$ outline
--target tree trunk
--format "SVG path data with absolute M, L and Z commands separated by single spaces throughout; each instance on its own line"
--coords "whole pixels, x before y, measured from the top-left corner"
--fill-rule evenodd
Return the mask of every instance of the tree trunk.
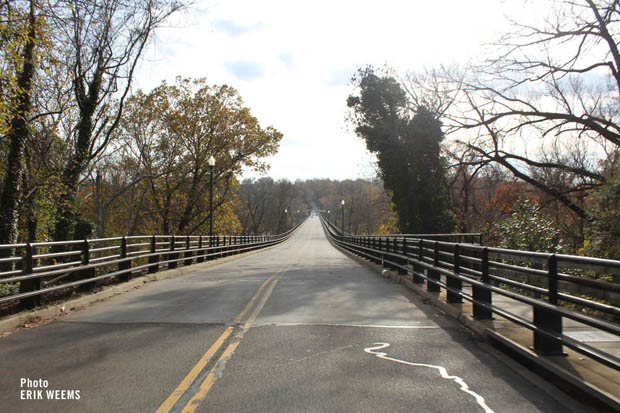
M 103 200 L 103 193 L 101 176 L 98 170 L 96 174 L 95 191 L 95 196 L 96 212 L 95 216 L 96 238 L 105 238 L 105 214 Z
M 61 180 L 62 186 L 56 217 L 54 236 L 55 241 L 73 240 L 73 233 L 76 216 L 75 209 L 75 202 L 79 184 L 80 176 L 86 167 L 89 161 L 94 116 L 100 92 L 103 73 L 103 68 L 100 61 L 99 65 L 92 80 L 88 84 L 88 94 L 85 93 L 85 86 L 80 80 L 76 81 L 75 92 L 80 109 L 80 116 L 77 131 L 77 138 L 75 148 L 63 171 Z
M 18 76 L 17 89 L 13 98 L 14 109 L 11 115 L 10 127 L 8 133 L 9 149 L 6 167 L 6 172 L 0 196 L 0 244 L 15 243 L 17 239 L 18 205 L 20 190 L 20 182 L 22 171 L 22 161 L 25 144 L 29 137 L 28 120 L 32 105 L 32 81 L 34 73 L 35 25 L 36 23 L 33 0 L 30 4 L 28 37 L 23 52 L 23 65 Z

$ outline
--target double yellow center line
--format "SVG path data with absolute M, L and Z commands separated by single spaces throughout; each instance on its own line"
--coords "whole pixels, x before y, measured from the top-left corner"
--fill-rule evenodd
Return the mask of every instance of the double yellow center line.
M 242 324 L 242 328 L 239 330 L 237 326 L 230 326 L 223 332 L 158 409 L 156 413 L 167 413 L 171 411 L 196 380 L 225 343 L 231 341 L 221 354 L 199 386 L 197 391 L 182 409 L 182 413 L 193 413 L 205 398 L 215 381 L 215 371 L 220 364 L 224 365 L 232 355 L 243 337 L 244 333 L 256 319 L 262 310 L 273 291 L 280 275 L 286 271 L 297 257 L 296 253 L 278 272 L 263 282 L 254 295 L 242 311 L 234 320 L 235 324 Z M 247 313 L 252 309 L 260 297 L 260 300 L 249 317 L 242 323 Z M 229 340 L 236 328 L 240 331 L 233 338 Z

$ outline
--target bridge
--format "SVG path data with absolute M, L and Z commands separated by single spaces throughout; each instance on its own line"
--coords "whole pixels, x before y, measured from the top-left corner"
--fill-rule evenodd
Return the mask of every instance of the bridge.
M 20 314 L 0 321 L 2 330 L 22 325 L 0 339 L 0 410 L 14 412 L 81 411 L 174 412 L 241 411 L 382 411 L 553 412 L 613 410 L 619 389 L 617 323 L 558 307 L 553 298 L 567 299 L 567 294 L 531 284 L 502 278 L 513 287 L 502 294 L 489 266 L 515 271 L 515 253 L 522 260 L 549 261 L 549 257 L 508 251 L 491 251 L 472 242 L 454 242 L 408 237 L 357 237 L 343 234 L 319 217 L 311 217 L 290 232 L 278 237 L 238 237 L 225 239 L 132 237 L 87 242 L 76 241 L 63 251 L 53 251 L 51 243 L 13 245 L 14 254 L 2 263 L 22 263 L 21 267 L 2 273 L 0 282 L 31 283 L 0 301 L 30 307 L 41 304 L 41 297 L 62 291 L 47 280 L 67 277 L 62 286 L 79 288 L 113 276 L 126 282 L 26 315 Z M 501 345 L 513 353 L 519 346 L 530 362 L 537 361 L 558 378 L 560 364 L 573 372 L 572 398 L 479 338 L 484 335 L 505 338 Z M 568 332 L 573 324 L 557 325 L 558 317 L 587 327 L 578 327 L 596 337 L 588 341 Z M 582 393 L 591 397 L 602 377 L 608 384 L 594 404 L 583 402 Z M 532 277 L 549 274 L 549 267 L 521 266 Z M 589 362 L 591 375 L 581 374 L 575 361 L 581 358 Z M 587 265 L 604 265 L 607 271 L 617 271 L 614 262 L 594 260 Z M 607 309 L 613 317 L 618 308 L 613 304 L 600 304 L 599 313 Z M 525 330 L 532 343 L 518 343 Z M 50 260 L 69 257 L 64 261 L 45 264 Z M 571 281 L 555 271 L 561 282 Z M 537 295 L 517 292 L 528 289 Z M 570 374 L 560 378 L 570 383 Z M 49 320 L 32 318 L 34 313 Z

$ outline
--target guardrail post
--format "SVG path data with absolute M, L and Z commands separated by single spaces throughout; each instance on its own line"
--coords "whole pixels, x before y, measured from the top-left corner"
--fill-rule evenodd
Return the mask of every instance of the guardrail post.
M 402 248 L 401 252 L 403 256 L 400 263 L 404 268 L 400 268 L 398 269 L 398 273 L 402 275 L 407 275 L 408 273 L 407 268 L 409 264 L 407 253 L 408 246 L 407 245 L 407 238 L 403 236 L 402 244 Z
M 491 306 L 492 302 L 492 291 L 475 285 L 472 286 L 473 304 L 473 314 L 475 319 L 492 319 L 492 312 L 491 310 L 480 305 L 480 303 Z M 488 248 L 484 247 L 481 254 L 481 269 L 482 277 L 481 281 L 490 288 L 491 284 L 489 275 L 488 252 Z
M 453 290 L 456 290 L 456 292 L 448 290 L 447 293 L 447 303 L 462 303 L 462 299 L 458 292 L 462 291 L 462 281 L 456 277 L 448 276 L 446 280 L 447 287 Z M 454 244 L 453 267 L 453 273 L 458 276 L 460 272 L 460 245 L 458 244 Z
M 440 292 L 440 286 L 430 280 L 436 281 L 440 281 L 440 273 L 434 269 L 427 272 L 427 292 Z M 436 240 L 434 243 L 433 256 L 433 268 L 439 268 L 439 244 Z
M 159 256 L 158 254 L 156 255 L 151 255 L 148 259 L 148 264 L 154 264 L 150 266 L 147 273 L 152 274 L 158 272 L 159 268 Z M 156 254 L 157 247 L 156 238 L 154 234 L 151 238 L 150 249 L 150 253 L 152 254 Z
M 191 265 L 192 263 L 192 253 L 190 250 L 190 237 L 188 234 L 186 237 L 185 246 L 186 251 L 184 252 L 184 256 L 185 260 L 184 261 L 184 265 Z
M 423 267 L 420 265 L 416 265 L 415 267 L 415 271 L 412 279 L 414 283 L 419 283 L 423 282 L 423 278 L 419 275 L 417 275 L 423 271 Z M 419 238 L 417 248 L 418 252 L 417 257 L 418 261 L 421 262 L 423 257 L 423 240 Z
M 376 237 L 373 237 L 371 242 L 371 246 L 373 250 L 375 250 L 376 252 Z M 378 256 L 373 256 L 373 261 L 376 263 L 380 263 L 380 260 Z M 376 253 L 373 251 L 373 255 L 374 254 Z
M 205 261 L 213 260 L 215 258 L 210 254 L 213 254 L 215 244 L 214 239 L 212 235 L 210 235 L 209 238 L 208 247 L 205 251 L 205 253 L 207 256 L 205 257 Z
M 198 249 L 197 254 L 198 256 L 196 260 L 197 263 L 201 263 L 204 262 L 204 256 L 203 256 L 205 252 L 202 248 L 203 248 L 203 236 L 201 235 L 199 236 L 198 245 Z
M 562 319 L 561 315 L 551 310 L 536 306 L 533 307 L 534 318 L 534 324 L 538 327 L 558 335 L 562 334 Z M 535 331 L 534 332 L 534 350 L 545 355 L 563 355 L 561 342 L 547 337 Z M 549 304 L 558 305 L 558 283 L 557 260 L 555 254 L 551 254 L 548 259 L 548 300 Z
M 175 269 L 177 268 L 177 264 L 176 260 L 177 258 L 177 254 L 175 253 L 174 252 L 176 248 L 175 243 L 175 235 L 171 235 L 170 242 L 170 251 L 174 251 L 168 255 L 168 260 L 174 260 L 168 263 L 168 269 Z
M 22 260 L 22 269 L 23 275 L 28 275 L 33 274 L 34 266 L 34 261 L 33 257 L 34 253 L 34 247 L 29 243 L 27 242 L 25 254 Z M 41 288 L 41 278 L 33 278 L 26 280 L 22 280 L 20 284 L 19 292 L 23 293 L 40 290 Z M 20 307 L 24 310 L 32 309 L 41 305 L 40 300 L 40 295 L 33 296 L 20 299 Z
M 121 240 L 121 248 L 120 259 L 127 259 L 127 241 L 124 235 Z M 131 269 L 131 263 L 128 259 L 127 261 L 121 261 L 118 266 L 119 271 Z M 131 272 L 124 273 L 126 274 L 121 274 L 119 278 L 123 281 L 129 281 L 131 278 Z
M 385 254 L 383 256 L 383 266 L 387 268 L 391 268 L 389 263 L 387 262 L 386 261 L 386 255 L 388 260 L 391 258 Z M 389 241 L 389 237 L 386 237 L 385 247 L 385 251 L 386 253 L 389 252 L 389 247 L 390 243 Z
M 90 255 L 89 240 L 85 239 L 82 245 L 82 265 L 89 265 L 90 263 Z
M 90 245 L 89 240 L 85 239 L 82 245 L 82 265 L 90 265 Z M 95 269 L 93 268 L 91 269 L 85 269 L 80 272 L 80 279 L 86 279 L 94 277 L 95 273 Z M 81 288 L 84 289 L 84 288 L 88 289 L 90 287 L 86 287 L 87 284 L 82 284 Z

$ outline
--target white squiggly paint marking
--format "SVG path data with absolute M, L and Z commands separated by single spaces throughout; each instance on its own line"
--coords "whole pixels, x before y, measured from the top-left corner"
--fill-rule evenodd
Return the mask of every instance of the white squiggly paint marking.
M 448 374 L 447 370 L 443 367 L 435 365 L 420 363 L 414 363 L 390 357 L 387 356 L 387 353 L 378 351 L 386 348 L 391 345 L 388 343 L 374 343 L 373 347 L 368 347 L 364 349 L 365 352 L 386 360 L 393 361 L 401 364 L 419 367 L 426 367 L 438 370 L 442 378 L 452 380 L 460 385 L 460 390 L 473 396 L 478 404 L 483 408 L 485 413 L 495 413 L 492 409 L 488 407 L 483 397 L 469 389 L 469 386 L 458 376 L 452 376 Z

